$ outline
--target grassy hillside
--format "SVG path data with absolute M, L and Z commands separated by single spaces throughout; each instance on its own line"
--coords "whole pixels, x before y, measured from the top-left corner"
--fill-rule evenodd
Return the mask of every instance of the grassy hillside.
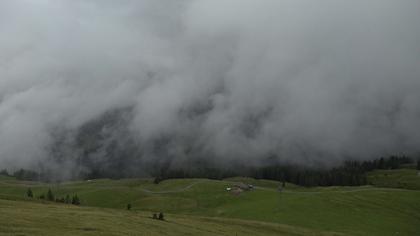
M 76 193 L 80 196 L 83 206 L 103 207 L 121 209 L 117 212 L 125 212 L 126 203 L 131 203 L 135 212 L 156 212 L 161 211 L 172 214 L 171 219 L 181 217 L 191 219 L 198 217 L 218 217 L 213 219 L 225 218 L 256 221 L 293 226 L 297 229 L 308 229 L 316 232 L 325 231 L 330 231 L 351 235 L 416 235 L 420 230 L 420 191 L 369 187 L 340 187 L 318 188 L 303 188 L 287 184 L 283 192 L 276 191 L 279 183 L 272 181 L 237 178 L 221 181 L 198 179 L 166 180 L 156 185 L 149 179 L 106 180 L 106 179 L 65 183 L 48 185 L 31 182 L 23 182 L 8 178 L 0 180 L 0 198 L 26 200 L 24 195 L 28 187 L 32 188 L 36 197 L 51 188 L 58 197 Z M 236 196 L 225 189 L 238 181 L 249 183 L 262 187 Z
M 413 169 L 397 169 L 393 170 L 377 170 L 373 171 L 368 174 L 368 181 L 373 185 L 383 187 L 402 188 L 409 189 L 420 190 L 420 175 L 418 174 L 420 171 Z
M 310 230 L 305 230 L 294 227 L 284 225 L 242 220 L 196 217 L 167 215 L 165 221 L 154 220 L 150 218 L 150 214 L 142 212 L 133 212 L 118 210 L 101 208 L 79 207 L 57 204 L 45 204 L 30 202 L 0 200 L 0 235 L 43 235 L 41 236 L 56 235 L 175 235 L 265 235 L 338 235 L 336 234 L 319 232 Z

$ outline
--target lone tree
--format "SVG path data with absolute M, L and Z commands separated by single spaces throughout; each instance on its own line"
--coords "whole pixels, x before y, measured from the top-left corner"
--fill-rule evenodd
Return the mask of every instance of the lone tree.
M 33 193 L 31 189 L 32 188 L 28 188 L 27 193 L 27 197 L 33 198 Z
M 77 194 L 73 196 L 72 200 L 72 204 L 75 205 L 80 205 L 80 200 L 77 195 Z
M 158 184 L 162 181 L 163 177 L 162 179 L 160 176 L 156 176 L 158 177 L 155 177 L 153 182 L 155 183 L 153 184 Z
M 160 212 L 158 218 L 160 220 L 164 220 L 164 216 L 162 212 Z
M 158 219 L 157 215 L 158 214 L 154 213 L 152 218 L 154 219 Z
M 127 206 L 127 210 L 131 210 L 131 206 L 132 207 L 130 203 L 128 203 Z
M 56 200 L 55 199 L 53 194 L 51 190 L 52 189 L 49 189 L 47 195 L 47 200 L 52 201 Z

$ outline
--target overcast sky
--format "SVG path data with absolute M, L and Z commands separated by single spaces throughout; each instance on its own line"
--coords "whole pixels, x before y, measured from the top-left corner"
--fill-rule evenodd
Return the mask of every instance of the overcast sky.
M 132 114 L 127 135 L 134 137 L 139 147 L 162 136 L 172 137 L 174 158 L 181 156 L 185 145 L 197 148 L 196 153 L 210 153 L 212 157 L 222 160 L 256 161 L 273 154 L 284 161 L 324 163 L 335 162 L 349 158 L 364 159 L 399 153 L 414 154 L 420 152 L 420 0 L 370 0 L 185 0 L 122 0 L 1 0 L 0 5 L 0 167 L 26 167 L 46 158 L 48 147 L 54 143 L 53 131 L 58 128 L 71 131 L 111 110 L 129 107 Z

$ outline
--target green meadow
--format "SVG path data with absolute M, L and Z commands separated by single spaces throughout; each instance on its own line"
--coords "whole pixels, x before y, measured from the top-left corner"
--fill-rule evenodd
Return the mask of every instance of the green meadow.
M 173 235 L 399 235 L 420 235 L 420 178 L 415 170 L 397 170 L 375 171 L 369 174 L 369 180 L 372 185 L 357 187 L 327 187 L 305 188 L 287 183 L 282 191 L 277 190 L 280 182 L 237 177 L 223 180 L 191 179 L 173 179 L 154 184 L 152 179 L 127 179 L 117 180 L 103 179 L 49 184 L 43 183 L 19 181 L 9 177 L 0 177 L 0 231 L 0 235 Z M 58 198 L 76 194 L 81 198 L 81 206 L 76 206 L 36 199 L 40 195 L 47 192 L 49 187 Z M 235 195 L 225 189 L 239 182 L 254 185 L 255 189 Z M 152 213 L 164 212 L 166 220 L 162 221 L 151 219 Z M 31 199 L 25 196 L 28 188 L 32 188 L 35 198 Z M 133 206 L 129 212 L 126 207 L 129 202 Z

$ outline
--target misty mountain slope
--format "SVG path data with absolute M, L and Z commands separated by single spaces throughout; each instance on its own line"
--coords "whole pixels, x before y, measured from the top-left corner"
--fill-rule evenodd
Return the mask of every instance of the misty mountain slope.
M 4 0 L 0 5 L 0 166 L 14 171 L 20 168 L 43 170 L 58 179 L 73 178 L 90 173 L 97 176 L 123 177 L 143 174 L 148 170 L 184 166 L 197 162 L 212 165 L 224 166 L 236 163 L 262 164 L 269 156 L 277 161 L 309 166 L 334 166 L 348 159 L 364 160 L 392 155 L 419 156 L 420 133 L 415 129 L 420 126 L 420 99 L 419 40 L 419 1 L 369 0 L 345 1 L 243 0 L 215 1 L 207 0 L 166 2 L 161 0 L 121 1 L 26 1 Z
M 144 142 L 139 141 L 139 137 L 132 131 L 133 111 L 132 107 L 109 111 L 73 130 L 65 130 L 59 129 L 53 130 L 54 142 L 49 145 L 50 153 L 48 162 L 38 164 L 52 172 L 59 170 L 60 173 L 50 173 L 52 179 L 61 179 L 82 177 L 83 178 L 99 178 L 103 177 L 118 178 L 157 175 L 162 171 L 173 168 L 183 169 L 190 172 L 198 168 L 210 168 L 220 166 L 220 162 L 210 159 L 214 156 L 210 153 L 206 154 L 201 144 L 192 135 L 195 121 L 206 114 L 207 108 L 202 109 L 198 105 L 181 110 L 179 116 L 184 117 L 187 128 L 184 135 L 171 133 L 163 134 Z

